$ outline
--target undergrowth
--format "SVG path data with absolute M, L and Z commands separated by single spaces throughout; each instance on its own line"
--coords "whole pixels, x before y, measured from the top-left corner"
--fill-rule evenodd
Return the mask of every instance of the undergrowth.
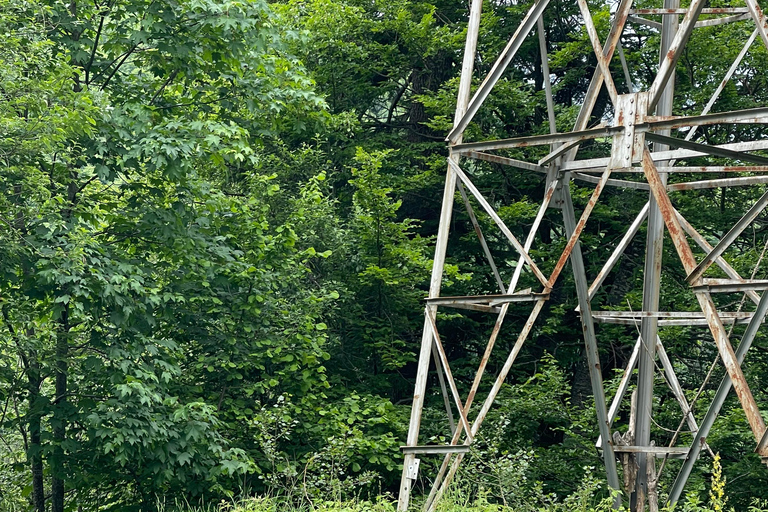
M 435 512 L 608 512 L 614 510 L 612 497 L 606 497 L 602 482 L 594 478 L 586 477 L 576 492 L 561 500 L 541 493 L 540 487 L 534 486 L 534 492 L 520 499 L 510 501 L 509 496 L 487 488 L 479 488 L 460 480 L 450 488 L 438 503 Z M 301 503 L 285 498 L 264 497 L 250 498 L 195 507 L 185 503 L 177 503 L 160 507 L 160 512 L 396 512 L 398 502 L 389 494 L 380 496 L 375 501 L 359 499 L 339 500 L 305 500 Z M 662 508 L 660 512 L 729 512 L 735 510 L 728 505 L 727 496 L 724 491 L 725 481 L 718 456 L 714 457 L 712 468 L 712 477 L 707 501 L 702 500 L 697 494 L 689 494 L 673 508 Z M 745 512 L 768 512 L 768 502 L 755 501 Z M 422 510 L 422 505 L 417 499 L 411 506 L 411 510 Z M 620 508 L 617 512 L 628 512 L 628 508 Z

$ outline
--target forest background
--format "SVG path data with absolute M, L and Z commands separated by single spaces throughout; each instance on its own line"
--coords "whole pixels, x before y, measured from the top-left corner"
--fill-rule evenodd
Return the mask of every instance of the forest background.
M 93 0 L 0 0 L 0 505 L 9 510 L 153 510 L 180 499 L 193 504 L 256 494 L 309 503 L 330 499 L 371 498 L 397 490 L 431 260 L 446 164 L 444 136 L 451 126 L 468 12 L 467 2 L 452 0 L 287 0 Z M 594 443 L 596 431 L 573 282 L 563 276 L 484 428 L 462 484 L 472 493 L 519 507 L 555 501 L 576 492 L 598 492 L 602 472 Z M 529 37 L 467 136 L 501 137 L 548 132 L 538 47 Z M 574 57 L 592 52 L 574 1 L 554 0 L 545 15 L 554 84 L 560 130 L 569 130 L 596 62 Z M 699 112 L 752 29 L 742 23 L 697 30 L 678 66 L 675 113 Z M 730 400 L 707 442 L 722 458 L 730 503 L 743 508 L 754 498 L 768 499 L 765 468 L 756 457 L 739 403 Z M 531 223 L 544 187 L 539 177 L 490 163 L 476 168 L 475 181 L 519 237 Z M 592 276 L 647 199 L 644 194 L 608 189 L 581 238 Z M 467 216 L 455 210 L 444 293 L 456 295 L 492 292 L 496 288 Z M 717 190 L 674 195 L 677 207 L 708 237 L 720 236 L 762 190 Z M 487 319 L 471 313 L 443 315 L 446 348 L 460 387 L 468 389 L 490 326 Z M 685 389 L 702 380 L 717 352 L 707 334 L 682 327 L 661 332 Z M 476 77 L 483 76 L 529 6 L 527 2 L 494 2 L 484 4 Z M 644 227 L 595 300 L 613 309 L 640 309 Z M 714 109 L 750 108 L 768 102 L 766 49 L 756 44 Z M 648 83 L 657 62 L 657 32 L 640 28 L 623 41 L 637 85 Z M 603 377 L 616 384 L 615 369 L 625 365 L 637 335 L 630 328 L 601 327 Z M 759 405 L 768 410 L 768 339 L 760 333 L 744 368 Z M 766 239 L 764 217 L 738 241 L 731 263 L 744 275 L 752 274 Z M 548 212 L 533 258 L 551 266 L 565 243 L 558 211 Z M 449 435 L 440 395 L 428 395 L 421 436 L 439 444 Z M 656 440 L 667 442 L 679 421 L 678 406 L 658 381 Z M 669 264 L 664 307 L 683 311 L 692 306 L 681 269 Z M 487 373 L 498 369 L 526 312 L 511 311 Z M 711 465 L 703 459 L 688 488 L 695 496 L 709 488 Z M 706 128 L 699 135 L 709 143 L 732 141 L 744 128 Z M 513 262 L 514 254 L 502 239 L 486 235 L 498 261 Z M 607 33 L 610 9 L 594 3 L 598 28 Z M 585 203 L 589 189 L 572 186 L 576 203 Z M 610 109 L 603 95 L 594 110 L 597 120 Z M 701 412 L 714 392 L 711 384 L 696 404 Z M 676 474 L 672 463 L 661 484 Z M 665 261 L 677 260 L 666 244 Z

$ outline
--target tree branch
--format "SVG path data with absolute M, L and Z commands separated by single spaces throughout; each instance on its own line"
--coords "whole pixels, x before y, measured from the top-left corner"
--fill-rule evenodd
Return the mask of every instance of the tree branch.
M 399 89 L 396 93 L 388 112 L 386 123 L 389 124 L 392 120 L 393 113 L 397 106 L 404 93 L 407 89 L 411 81 L 413 76 L 413 71 L 407 78 L 405 82 Z
M 105 19 L 107 15 L 105 12 L 101 17 L 95 38 L 88 63 L 85 67 L 85 83 L 87 87 L 90 83 L 90 70 L 93 64 L 95 58 L 95 54 L 97 50 Z
M 138 44 L 132 47 L 129 51 L 125 53 L 123 57 L 111 73 L 100 87 L 100 90 L 104 91 L 106 87 L 111 80 L 130 55 L 138 48 Z
M 154 95 L 150 101 L 148 105 L 152 105 L 158 97 L 174 78 L 178 75 L 179 71 L 180 70 L 176 69 L 170 74 L 168 78 Z

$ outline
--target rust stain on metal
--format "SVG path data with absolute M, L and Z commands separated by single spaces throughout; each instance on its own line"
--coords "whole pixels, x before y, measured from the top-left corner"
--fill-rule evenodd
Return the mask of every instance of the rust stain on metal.
M 656 262 L 655 266 L 656 270 L 655 269 L 656 275 L 660 275 L 660 273 L 662 265 L 662 260 L 660 259 L 659 258 Z M 661 243 L 661 240 L 660 240 L 655 243 Z
M 705 292 L 697 292 L 696 296 L 705 315 L 722 361 L 732 382 L 734 390 L 738 397 L 757 442 L 759 442 L 766 428 L 762 417 L 741 369 L 732 346 L 709 293 Z
M 645 122 L 650 123 L 666 121 L 671 121 L 675 120 L 684 119 L 684 116 L 667 115 L 646 115 L 645 118 Z
M 644 9 L 632 9 L 630 14 L 655 15 L 659 15 L 686 14 L 688 10 L 683 8 L 679 9 L 657 8 L 648 8 Z M 701 14 L 726 14 L 743 13 L 747 12 L 746 8 L 705 8 L 701 10 Z
M 650 152 L 646 149 L 643 155 L 643 166 L 646 178 L 653 193 L 666 226 L 680 259 L 689 274 L 697 265 L 696 261 L 689 246 L 682 229 L 676 216 L 676 211 L 672 205 L 664 186 L 652 160 Z
M 471 442 L 473 437 L 470 428 L 468 419 L 452 374 L 446 354 L 440 339 L 434 317 L 430 313 L 429 309 L 425 309 L 425 314 L 429 322 L 432 332 L 434 343 L 442 363 L 443 369 L 456 405 L 458 410 L 461 422 L 466 430 L 467 439 Z
M 595 279 L 596 282 L 601 282 L 603 279 L 607 269 L 601 269 L 601 270 L 597 275 Z
M 745 8 L 707 8 L 702 10 L 702 14 L 723 14 L 742 13 L 747 12 Z
M 562 271 L 573 249 L 578 242 L 581 233 L 603 189 L 611 171 L 607 169 L 602 176 L 588 202 L 580 218 L 578 223 L 556 265 L 550 277 L 545 286 L 551 288 L 554 284 Z
M 495 323 L 494 328 L 488 342 L 484 353 L 474 379 L 469 393 L 465 402 L 465 414 L 468 414 L 472 404 L 491 354 L 497 337 L 504 320 L 509 304 L 507 303 L 503 305 Z

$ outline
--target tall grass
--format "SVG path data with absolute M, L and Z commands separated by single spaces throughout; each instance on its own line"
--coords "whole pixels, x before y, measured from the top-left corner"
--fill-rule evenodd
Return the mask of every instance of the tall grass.
M 375 501 L 359 500 L 318 502 L 296 506 L 285 501 L 272 498 L 249 498 L 234 502 L 224 502 L 195 507 L 178 503 L 171 507 L 162 507 L 160 512 L 396 512 L 397 502 L 390 496 L 383 496 Z M 612 499 L 596 499 L 576 494 L 560 502 L 548 504 L 535 504 L 531 508 L 525 507 L 525 512 L 612 512 Z M 455 492 L 441 500 L 435 512 L 521 512 L 520 506 L 509 506 L 490 502 L 481 497 L 473 502 Z M 723 508 L 724 502 L 716 500 L 704 503 L 696 496 L 690 495 L 673 509 L 664 508 L 661 512 L 721 512 L 734 511 L 734 508 Z M 756 502 L 744 512 L 768 512 L 768 502 Z M 412 510 L 421 510 L 420 504 L 414 504 Z M 622 508 L 617 512 L 628 512 L 628 509 Z

